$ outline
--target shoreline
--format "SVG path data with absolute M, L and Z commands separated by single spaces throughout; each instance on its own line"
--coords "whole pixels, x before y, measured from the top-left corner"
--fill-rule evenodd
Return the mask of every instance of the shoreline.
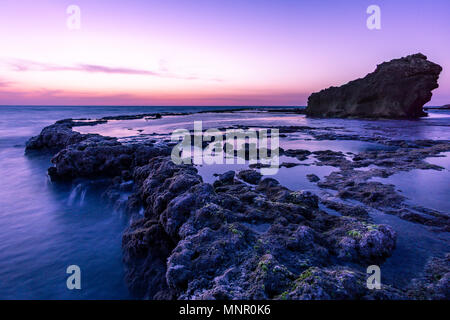
M 109 177 L 112 181 L 109 191 L 112 202 L 123 184 L 133 180 L 134 193 L 127 202 L 126 211 L 132 212 L 144 205 L 145 217 L 123 235 L 124 254 L 128 269 L 128 283 L 137 296 L 152 298 L 205 298 L 224 293 L 233 298 L 307 298 L 306 294 L 311 288 L 306 281 L 310 274 L 323 280 L 319 285 L 323 289 L 347 273 L 356 274 L 350 280 L 355 286 L 362 280 L 364 268 L 359 261 L 376 262 L 385 260 L 395 248 L 395 232 L 387 227 L 367 227 L 370 218 L 365 210 L 306 194 L 296 194 L 267 178 L 250 187 L 245 183 L 245 174 L 238 174 L 230 180 L 219 177 L 217 185 L 203 184 L 194 167 L 173 167 L 167 159 L 159 156 L 169 153 L 171 146 L 163 141 L 156 143 L 136 143 L 122 144 L 116 139 L 94 134 L 81 134 L 71 129 L 82 125 L 95 126 L 109 120 L 125 120 L 152 117 L 158 119 L 155 113 L 138 116 L 105 117 L 99 121 L 80 123 L 65 119 L 43 130 L 39 136 L 27 144 L 27 149 L 53 149 L 55 167 L 48 172 L 54 180 L 63 179 Z M 282 150 L 282 154 L 294 157 L 315 157 L 321 165 L 330 165 L 340 169 L 340 173 L 319 182 L 323 187 L 338 186 L 344 190 L 343 198 L 349 197 L 377 207 L 384 203 L 397 206 L 399 212 L 405 208 L 392 189 L 385 189 L 381 183 L 365 183 L 372 176 L 388 176 L 403 170 L 408 171 L 414 168 L 427 169 L 440 169 L 435 166 L 424 163 L 422 159 L 450 150 L 450 141 L 411 141 L 392 141 L 388 143 L 401 151 L 392 152 L 388 151 L 365 152 L 355 164 L 348 161 L 343 153 L 327 152 L 306 153 L 301 150 Z M 216 248 L 217 242 L 212 239 L 200 241 L 206 227 L 218 238 L 238 245 L 245 239 L 245 244 L 240 254 L 254 256 L 251 265 L 229 257 L 247 278 L 243 279 L 232 278 L 226 281 L 227 288 L 217 283 L 211 290 L 195 281 L 203 271 L 184 260 L 183 250 L 201 251 L 194 260 L 202 258 L 210 262 L 202 246 Z M 383 298 L 405 297 L 406 292 L 387 286 L 376 296 L 360 287 L 347 291 L 341 298 Z M 390 213 L 409 221 L 448 228 L 449 220 L 440 215 L 429 211 L 418 215 L 403 216 L 399 213 Z M 260 234 L 259 227 L 265 224 L 271 225 L 262 237 L 269 242 L 268 248 L 272 255 L 254 253 Z M 281 258 L 288 253 L 296 259 L 311 260 L 316 256 L 322 258 L 300 269 Z M 309 241 L 307 251 L 302 244 L 294 244 L 295 250 L 287 250 L 285 243 L 302 229 L 299 241 Z M 281 268 L 283 280 L 272 277 L 277 276 L 259 269 L 261 264 Z M 367 167 L 372 164 L 383 167 L 391 160 L 396 160 L 384 169 L 355 174 L 355 168 Z M 226 210 L 222 217 L 233 221 L 231 229 L 214 220 L 214 212 Z M 345 213 L 340 217 L 331 216 L 317 207 L 319 203 Z M 223 207 L 221 200 L 234 203 L 252 217 L 253 222 L 232 207 Z M 150 292 L 140 287 L 149 280 L 156 281 L 158 292 Z M 316 131 L 311 128 L 290 126 L 286 132 Z M 264 290 L 255 287 L 262 282 L 269 287 L 278 281 L 280 287 Z M 140 237 L 146 237 L 159 244 L 157 248 L 150 242 L 142 248 Z M 241 283 L 249 286 L 242 293 L 231 295 Z M 286 234 L 281 240 L 271 233 L 271 228 Z M 317 133 L 315 139 L 330 139 L 330 133 Z M 167 187 L 160 189 L 148 186 L 155 180 Z M 354 139 L 357 137 L 334 134 L 334 139 Z M 149 271 L 160 275 L 152 279 L 143 279 Z M 287 223 L 279 218 L 287 214 L 294 222 Z M 195 250 L 182 247 L 188 238 Z M 226 269 L 214 273 L 216 277 L 228 274 Z M 254 214 L 255 209 L 268 217 L 259 218 Z M 143 268 L 139 266 L 141 259 L 150 260 Z M 203 203 L 186 199 L 206 198 Z M 298 284 L 295 290 L 288 291 L 292 283 Z M 366 200 L 366 192 L 377 197 Z M 324 228 L 323 223 L 334 225 L 331 229 Z M 169 288 L 160 282 L 165 279 L 169 282 Z M 413 289 L 408 294 L 410 298 L 416 297 Z M 159 206 L 151 208 L 148 198 L 154 199 L 150 202 Z M 163 267 L 167 258 L 175 260 Z M 303 225 L 310 228 L 304 235 Z M 292 224 L 298 226 L 299 230 L 292 230 Z M 252 170 L 247 175 L 254 176 L 256 171 Z M 395 197 L 382 198 L 390 193 Z M 147 251 L 146 255 L 140 256 L 142 250 Z M 225 250 L 221 255 L 231 255 Z M 158 248 L 167 248 L 162 253 Z M 100 154 L 108 154 L 103 159 Z M 175 275 L 169 272 L 174 268 Z M 376 247 L 369 249 L 369 244 Z

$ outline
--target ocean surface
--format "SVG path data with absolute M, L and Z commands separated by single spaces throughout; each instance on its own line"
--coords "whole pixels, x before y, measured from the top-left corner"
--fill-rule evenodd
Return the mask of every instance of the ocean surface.
M 70 185 L 52 184 L 45 173 L 50 164 L 50 155 L 24 156 L 25 142 L 44 127 L 64 118 L 99 118 L 107 116 L 160 112 L 187 112 L 217 110 L 216 107 L 12 107 L 2 106 L 0 113 L 0 299 L 130 299 L 125 283 L 121 249 L 122 233 L 129 223 L 129 219 L 121 212 L 105 206 L 98 187 L 87 182 L 78 182 Z M 111 121 L 104 125 L 75 128 L 82 132 L 94 132 L 126 139 L 130 137 L 144 137 L 154 133 L 167 134 L 178 128 L 192 129 L 193 120 L 202 119 L 204 128 L 226 126 L 232 124 L 267 126 L 292 125 L 335 127 L 337 132 L 372 136 L 383 135 L 400 139 L 441 139 L 450 140 L 450 113 L 446 111 L 431 111 L 430 117 L 415 121 L 391 120 L 378 121 L 329 119 L 307 119 L 302 115 L 250 112 L 228 113 L 209 113 L 164 118 L 150 121 L 144 120 Z M 384 281 L 402 286 L 419 273 L 428 257 L 449 252 L 450 237 L 446 233 L 432 233 L 426 228 L 374 210 L 371 214 L 376 223 L 389 223 L 399 234 L 397 248 L 392 257 L 382 266 Z M 438 158 L 430 158 L 429 162 L 445 167 L 444 171 L 416 170 L 400 173 L 377 181 L 394 184 L 413 203 L 450 213 L 449 196 L 450 161 L 448 153 Z M 293 135 L 280 141 L 281 147 L 312 150 L 331 150 L 356 153 L 361 151 L 383 149 L 387 146 L 362 141 L 314 140 L 310 137 Z M 299 166 L 291 168 L 281 168 L 275 178 L 292 190 L 310 190 L 314 192 L 323 192 L 306 179 L 306 174 L 313 173 L 321 178 L 338 169 L 325 166 Z M 82 277 L 82 290 L 68 290 L 66 286 L 66 268 L 70 265 L 80 265 Z M 200 173 L 206 182 L 214 182 L 214 174 L 244 168 L 246 165 L 222 166 L 198 166 Z M 280 160 L 294 162 L 294 158 Z

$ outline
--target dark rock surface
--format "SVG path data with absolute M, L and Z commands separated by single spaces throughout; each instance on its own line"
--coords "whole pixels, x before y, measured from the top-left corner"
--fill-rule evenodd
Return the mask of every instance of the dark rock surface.
M 316 182 L 320 181 L 320 179 L 317 175 L 313 174 L 307 174 L 306 176 L 309 181 L 312 182 Z
M 258 184 L 262 177 L 261 173 L 260 173 L 257 171 L 251 169 L 249 170 L 243 170 L 238 173 L 238 177 L 244 181 L 248 183 L 256 185 L 257 184 Z
M 30 152 L 34 150 L 47 150 L 57 153 L 52 159 L 53 167 L 49 168 L 48 172 L 50 177 L 54 180 L 71 180 L 75 178 L 88 178 L 111 177 L 120 176 L 124 173 L 130 175 L 129 170 L 147 163 L 149 159 L 159 155 L 169 155 L 171 150 L 167 144 L 140 143 L 138 144 L 125 144 L 118 142 L 116 138 L 106 137 L 96 134 L 82 134 L 72 130 L 73 126 L 87 125 L 81 122 L 75 122 L 71 119 L 59 121 L 43 129 L 39 135 L 30 139 L 26 145 L 26 152 Z M 89 122 L 89 125 L 93 125 L 98 122 Z
M 412 206 L 405 203 L 406 197 L 396 191 L 396 186 L 370 180 L 374 177 L 386 178 L 396 173 L 415 169 L 444 171 L 444 168 L 431 164 L 424 160 L 428 157 L 438 156 L 442 152 L 450 152 L 450 145 L 448 141 L 417 140 L 410 141 L 408 147 L 400 147 L 394 150 L 384 151 L 383 150 L 362 152 L 354 155 L 352 160 L 348 160 L 343 153 L 328 151 L 322 151 L 314 152 L 317 161 L 316 165 L 334 166 L 341 170 L 332 172 L 316 183 L 320 188 L 336 190 L 338 198 L 356 200 L 368 206 L 389 214 L 396 215 L 405 220 L 430 226 L 436 231 L 445 231 L 450 229 L 450 218 L 447 213 L 416 206 Z M 340 212 L 343 205 L 332 204 L 322 201 L 327 207 Z M 376 167 L 369 170 L 357 170 L 371 165 Z M 351 213 L 346 210 L 345 215 L 353 215 L 358 216 L 358 211 Z
M 370 263 L 381 262 L 390 255 L 395 246 L 396 235 L 389 226 L 365 224 L 353 218 L 331 216 L 317 209 L 318 197 L 308 192 L 293 192 L 279 184 L 274 178 L 264 178 L 255 188 L 231 178 L 231 173 L 226 174 L 226 182 L 215 187 L 205 184 L 192 166 L 175 166 L 169 158 L 158 157 L 150 160 L 149 164 L 135 168 L 134 175 L 138 194 L 145 208 L 144 218 L 134 223 L 125 233 L 123 238 L 124 258 L 127 268 L 127 277 L 131 290 L 139 296 L 154 299 L 163 298 L 192 299 L 239 299 L 332 298 L 342 299 L 391 297 L 393 288 L 386 287 L 375 295 L 366 288 L 360 272 Z M 331 280 L 321 279 L 327 290 L 327 295 L 318 293 L 323 291 L 316 288 L 313 295 L 309 281 L 301 275 L 312 266 Z M 346 281 L 346 290 L 340 291 L 341 282 L 333 282 L 333 278 L 341 278 L 343 273 L 352 275 Z M 351 244 L 344 247 L 345 239 L 350 239 Z
M 408 294 L 411 298 L 418 299 L 450 300 L 450 253 L 448 253 L 442 258 L 434 257 L 429 260 L 425 268 L 423 276 L 420 278 L 413 280 L 409 290 L 408 289 Z
M 34 150 L 41 150 L 58 151 L 72 144 L 80 142 L 89 137 L 87 135 L 83 135 L 79 133 L 72 130 L 74 124 L 72 120 L 61 120 L 52 125 L 45 127 L 39 135 L 31 138 L 26 144 L 26 151 L 28 152 Z
M 376 70 L 363 78 L 352 81 L 340 87 L 332 87 L 313 94 L 308 98 L 307 115 L 313 117 L 343 117 L 366 118 L 416 118 L 426 115 L 423 110 L 424 104 L 430 101 L 432 96 L 431 91 L 439 87 L 437 81 L 442 68 L 438 65 L 427 60 L 427 57 L 420 53 L 382 63 L 377 66 Z

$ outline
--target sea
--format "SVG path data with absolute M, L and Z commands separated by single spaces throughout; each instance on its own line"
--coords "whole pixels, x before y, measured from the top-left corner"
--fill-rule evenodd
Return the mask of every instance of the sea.
M 450 140 L 450 111 L 430 111 L 430 116 L 419 120 L 378 120 L 310 119 L 300 114 L 258 112 L 256 106 L 254 111 L 213 113 L 207 111 L 228 110 L 234 107 L 155 107 L 101 106 L 0 106 L 0 299 L 132 299 L 126 287 L 121 247 L 122 234 L 130 222 L 130 218 L 118 209 L 107 206 L 101 196 L 101 190 L 87 183 L 53 184 L 46 175 L 52 155 L 48 154 L 24 155 L 25 143 L 31 137 L 38 134 L 45 127 L 61 119 L 94 119 L 111 116 L 164 112 L 202 112 L 147 121 L 143 119 L 109 122 L 103 125 L 75 128 L 84 133 L 99 133 L 124 139 L 160 133 L 167 134 L 178 128 L 191 129 L 195 120 L 202 120 L 205 128 L 237 124 L 263 127 L 268 126 L 302 125 L 316 127 L 335 127 L 337 131 L 372 136 L 387 136 L 400 139 L 427 139 Z M 432 256 L 441 256 L 450 250 L 450 238 L 447 233 L 432 232 L 427 227 L 402 220 L 397 217 L 374 210 L 371 215 L 375 222 L 390 224 L 398 233 L 397 249 L 382 267 L 382 281 L 402 287 L 419 274 L 428 258 Z M 443 170 L 415 170 L 396 174 L 386 179 L 378 178 L 380 182 L 394 184 L 412 203 L 444 212 L 450 213 L 450 153 L 431 158 L 428 162 L 443 166 Z M 299 134 L 280 141 L 282 148 L 317 150 L 331 150 L 356 153 L 367 150 L 381 150 L 387 147 L 376 143 L 351 140 L 318 140 Z M 314 173 L 321 178 L 338 169 L 326 166 L 316 166 L 311 165 L 280 169 L 275 178 L 292 190 L 308 190 L 319 193 L 323 191 L 306 179 L 306 174 Z M 205 182 L 214 182 L 215 174 L 246 167 L 242 165 L 229 166 L 225 165 L 197 167 Z M 81 273 L 81 290 L 68 290 L 66 282 L 68 277 L 67 268 L 72 265 L 80 266 Z

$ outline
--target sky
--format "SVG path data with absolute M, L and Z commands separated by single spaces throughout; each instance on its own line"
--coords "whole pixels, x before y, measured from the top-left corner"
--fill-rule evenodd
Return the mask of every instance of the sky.
M 432 101 L 427 105 L 441 105 L 450 103 L 450 0 L 425 1 L 421 0 L 307 0 L 185 0 L 135 1 L 95 0 L 32 0 L 0 0 L 0 105 L 234 105 L 279 105 L 287 106 L 306 105 L 309 94 L 331 86 L 338 86 L 372 72 L 380 62 L 420 52 L 444 68 L 439 80 L 440 87 L 434 91 Z M 370 30 L 366 24 L 368 6 L 377 4 L 381 11 L 381 30 Z M 67 20 L 75 17 L 66 10 L 72 4 L 80 9 L 79 29 L 69 28 Z

